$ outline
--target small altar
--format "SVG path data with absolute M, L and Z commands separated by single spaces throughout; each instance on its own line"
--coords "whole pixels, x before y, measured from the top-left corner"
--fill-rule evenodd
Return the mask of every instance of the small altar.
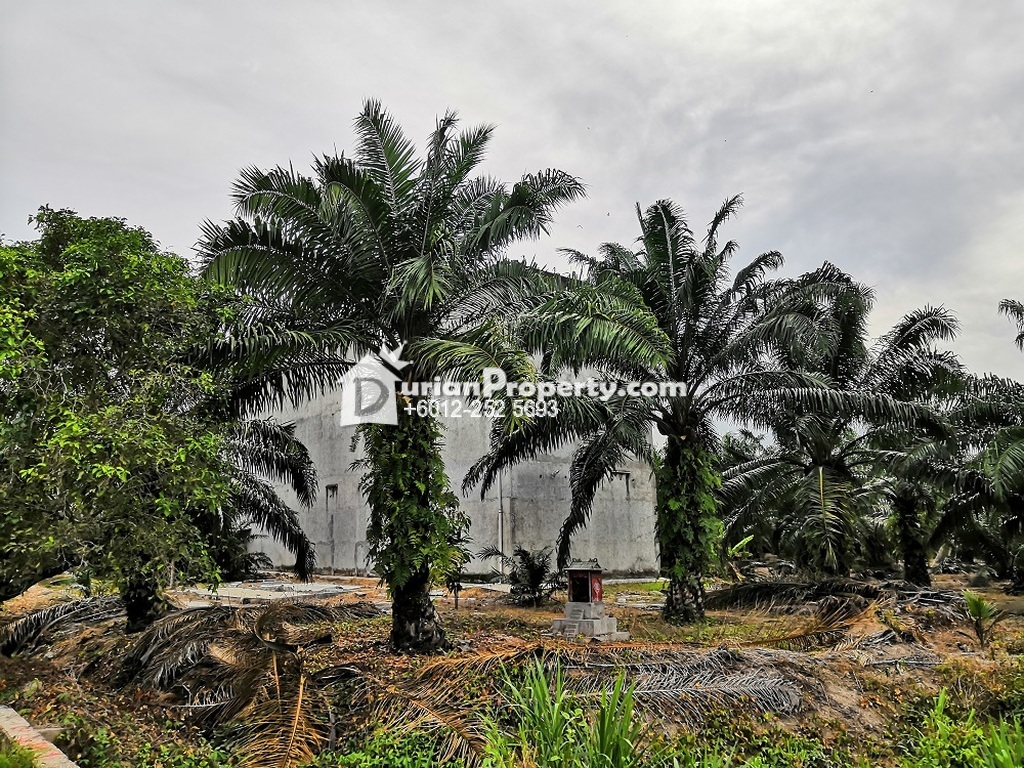
M 617 618 L 606 615 L 603 599 L 603 570 L 596 559 L 584 562 L 575 560 L 567 569 L 568 583 L 568 601 L 565 607 L 565 617 L 553 621 L 552 634 L 568 637 L 582 636 L 606 641 L 623 641 L 629 638 L 629 633 L 617 631 Z

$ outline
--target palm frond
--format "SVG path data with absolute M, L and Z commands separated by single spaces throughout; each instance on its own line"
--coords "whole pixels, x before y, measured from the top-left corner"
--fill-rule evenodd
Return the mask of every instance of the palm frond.
M 415 159 L 415 146 L 405 135 L 399 126 L 377 100 L 368 100 L 355 121 L 355 128 L 358 139 L 356 157 L 360 167 L 371 177 L 384 194 L 390 205 L 394 207 L 405 201 L 415 182 L 421 163 Z
M 316 468 L 305 446 L 295 438 L 295 423 L 280 423 L 272 418 L 242 420 L 235 423 L 228 446 L 232 460 L 239 466 L 265 478 L 290 486 L 303 506 L 310 507 L 316 499 L 317 487 L 317 477 Z
M 1007 317 L 1017 325 L 1017 335 L 1015 339 L 1015 343 L 1020 349 L 1024 350 L 1024 304 L 1015 300 L 1005 299 L 1000 302 L 999 308 L 1000 313 Z
M 704 603 L 709 610 L 726 610 L 734 608 L 762 608 L 778 605 L 795 605 L 813 601 L 826 597 L 845 597 L 856 596 L 874 600 L 881 595 L 878 587 L 860 582 L 844 579 L 829 579 L 816 582 L 793 582 L 777 581 L 747 582 L 721 589 L 708 592 Z
M 0 626 L 0 654 L 10 656 L 16 653 L 28 651 L 50 634 L 71 624 L 80 623 L 96 623 L 123 616 L 124 609 L 123 602 L 119 596 L 99 596 L 57 603 Z
M 304 580 L 310 580 L 316 561 L 315 548 L 303 529 L 297 513 L 284 502 L 268 482 L 245 472 L 237 472 L 230 487 L 230 501 L 229 512 L 235 525 L 244 521 L 258 526 L 286 547 L 296 558 L 294 569 L 297 575 Z

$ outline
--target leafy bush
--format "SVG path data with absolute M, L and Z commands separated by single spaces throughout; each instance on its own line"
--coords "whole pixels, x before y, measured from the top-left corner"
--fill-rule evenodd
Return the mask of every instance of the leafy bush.
M 77 714 L 67 714 L 61 721 L 63 729 L 58 745 L 64 752 L 82 768 L 225 768 L 233 763 L 226 753 L 213 747 L 203 740 L 196 744 L 174 743 L 174 737 L 168 735 L 168 744 L 157 745 L 147 742 L 131 745 L 114 735 L 130 727 L 130 719 L 121 720 L 111 728 L 98 727 Z
M 364 742 L 350 744 L 345 749 L 321 754 L 310 764 L 310 768 L 430 768 L 439 764 L 436 757 L 437 745 L 429 736 L 421 733 L 397 733 L 380 729 Z M 455 768 L 462 763 L 444 762 L 444 764 Z

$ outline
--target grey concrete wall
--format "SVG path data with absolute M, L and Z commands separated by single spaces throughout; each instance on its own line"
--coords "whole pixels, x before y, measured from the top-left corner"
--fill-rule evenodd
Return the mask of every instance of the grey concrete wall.
M 468 470 L 487 450 L 490 422 L 480 417 L 445 418 L 444 460 L 452 486 L 471 521 L 472 550 L 476 552 L 486 546 L 502 546 L 507 554 L 518 544 L 532 550 L 554 545 L 570 503 L 568 475 L 571 448 L 527 462 L 505 472 L 482 500 L 478 490 L 463 497 L 460 486 Z M 316 547 L 319 568 L 351 572 L 366 568 L 365 532 L 369 513 L 358 487 L 361 472 L 350 469 L 353 462 L 363 457 L 361 450 L 352 451 L 353 427 L 339 427 L 339 395 L 329 394 L 274 415 L 281 421 L 295 422 L 297 437 L 306 445 L 318 467 L 320 492 L 313 508 L 300 514 L 303 525 Z M 631 461 L 617 477 L 598 490 L 589 526 L 574 537 L 573 555 L 584 559 L 596 557 L 608 572 L 624 573 L 654 573 L 657 569 L 654 533 L 654 486 L 648 466 Z M 294 562 L 288 551 L 270 539 L 262 539 L 256 548 L 267 553 L 278 566 Z M 475 574 L 489 573 L 495 562 L 474 560 L 466 570 Z M 293 508 L 300 509 L 291 490 L 281 486 L 277 490 Z

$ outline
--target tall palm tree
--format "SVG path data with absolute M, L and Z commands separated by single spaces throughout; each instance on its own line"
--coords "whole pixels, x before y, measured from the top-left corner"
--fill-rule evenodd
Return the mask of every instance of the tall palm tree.
M 978 555 L 1002 578 L 1013 578 L 1015 589 L 1024 591 L 1024 545 L 1021 538 L 1024 533 L 1024 385 L 1016 381 L 992 375 L 965 376 L 963 391 L 949 409 L 949 418 L 957 433 L 952 454 L 953 481 L 948 496 L 939 510 L 931 532 L 930 542 L 933 546 L 952 545 L 953 551 L 969 558 Z M 1003 300 L 998 309 L 1017 325 L 1016 346 L 1024 349 L 1024 305 L 1012 300 Z
M 521 337 L 578 331 L 579 343 L 595 355 L 614 350 L 609 339 L 638 319 L 571 305 L 573 298 L 536 267 L 504 256 L 513 243 L 545 233 L 555 209 L 584 195 L 580 181 L 555 169 L 526 175 L 512 186 L 475 174 L 494 130 L 487 125 L 458 132 L 455 113 L 444 114 L 428 138 L 426 156 L 418 160 L 414 145 L 377 101 L 368 101 L 357 118 L 355 153 L 317 158 L 310 178 L 290 168 L 244 169 L 233 192 L 237 218 L 221 226 L 207 224 L 201 246 L 208 276 L 235 288 L 246 298 L 229 337 L 249 371 L 248 409 L 256 410 L 301 400 L 338 382 L 364 352 L 405 345 L 403 357 L 414 361 L 400 372 L 406 382 L 431 380 L 436 376 L 478 377 L 485 366 L 503 366 L 510 379 L 536 377 L 531 356 L 511 342 L 513 325 L 526 328 Z M 363 488 L 370 505 L 368 539 L 376 567 L 393 596 L 392 647 L 401 650 L 433 650 L 446 641 L 429 598 L 430 576 L 456 564 L 460 553 L 451 545 L 467 522 L 459 512 L 440 458 L 441 428 L 434 418 L 415 415 L 415 403 L 400 402 L 398 427 L 371 425 L 359 428 L 368 453 Z M 651 360 L 658 350 L 640 345 L 632 352 Z
M 849 399 L 825 388 L 828 380 L 799 372 L 782 364 L 791 345 L 821 345 L 813 320 L 801 309 L 815 297 L 846 289 L 831 266 L 797 280 L 768 279 L 768 275 L 784 263 L 778 252 L 767 252 L 733 274 L 730 266 L 738 244 L 719 242 L 719 229 L 740 207 L 742 199 L 733 196 L 718 210 L 701 242 L 694 236 L 680 208 L 665 199 L 637 213 L 641 231 L 637 252 L 616 243 L 603 245 L 597 258 L 570 251 L 570 256 L 584 267 L 586 279 L 596 290 L 624 295 L 632 291 L 635 301 L 652 311 L 671 348 L 666 364 L 601 365 L 602 372 L 621 381 L 682 382 L 684 391 L 668 397 L 614 397 L 606 402 L 579 398 L 562 403 L 559 417 L 539 419 L 514 429 L 500 423 L 492 433 L 492 451 L 466 476 L 467 487 L 480 483 L 485 491 L 502 469 L 543 450 L 577 441 L 570 472 L 571 508 L 560 535 L 559 562 L 568 561 L 572 534 L 586 524 L 598 486 L 630 455 L 652 463 L 657 483 L 657 534 L 662 574 L 669 579 L 664 616 L 671 621 L 689 621 L 703 616 L 704 578 L 721 534 L 717 495 L 719 486 L 717 418 L 741 420 L 765 426 L 770 412 L 784 404 L 803 407 L 850 406 Z M 664 440 L 664 448 L 655 448 L 654 427 Z M 571 355 L 561 361 L 572 368 Z
M 722 491 L 730 540 L 744 537 L 752 526 L 763 526 L 766 515 L 775 520 L 774 538 L 808 570 L 829 574 L 847 574 L 859 547 L 873 540 L 875 512 L 881 505 L 890 510 L 908 580 L 928 584 L 924 544 L 924 517 L 932 494 L 927 479 L 937 477 L 936 453 L 949 435 L 938 428 L 940 419 L 928 408 L 959 390 L 963 367 L 953 353 L 935 348 L 936 343 L 953 339 L 959 323 L 947 309 L 927 307 L 907 314 L 897 325 L 873 344 L 867 342 L 867 324 L 872 302 L 871 291 L 850 281 L 849 291 L 816 314 L 833 342 L 824 355 L 801 355 L 801 364 L 828 377 L 836 388 L 865 397 L 884 395 L 892 407 L 881 406 L 867 419 L 863 412 L 782 408 L 773 415 L 771 426 L 774 445 L 750 461 L 737 463 L 726 472 Z
M 986 453 L 986 462 L 997 492 L 1024 491 L 1024 427 L 1021 423 L 1024 412 L 1024 400 L 1019 386 L 1015 387 L 1009 382 L 1004 382 L 1001 391 L 1004 399 L 1010 407 L 1009 418 L 1004 420 L 1002 427 L 992 436 L 991 443 Z M 1024 304 L 1015 300 L 1006 299 L 1000 302 L 998 310 L 1016 325 L 1017 333 L 1014 342 L 1019 349 L 1024 350 Z M 1015 400 L 1016 408 L 1012 407 Z

